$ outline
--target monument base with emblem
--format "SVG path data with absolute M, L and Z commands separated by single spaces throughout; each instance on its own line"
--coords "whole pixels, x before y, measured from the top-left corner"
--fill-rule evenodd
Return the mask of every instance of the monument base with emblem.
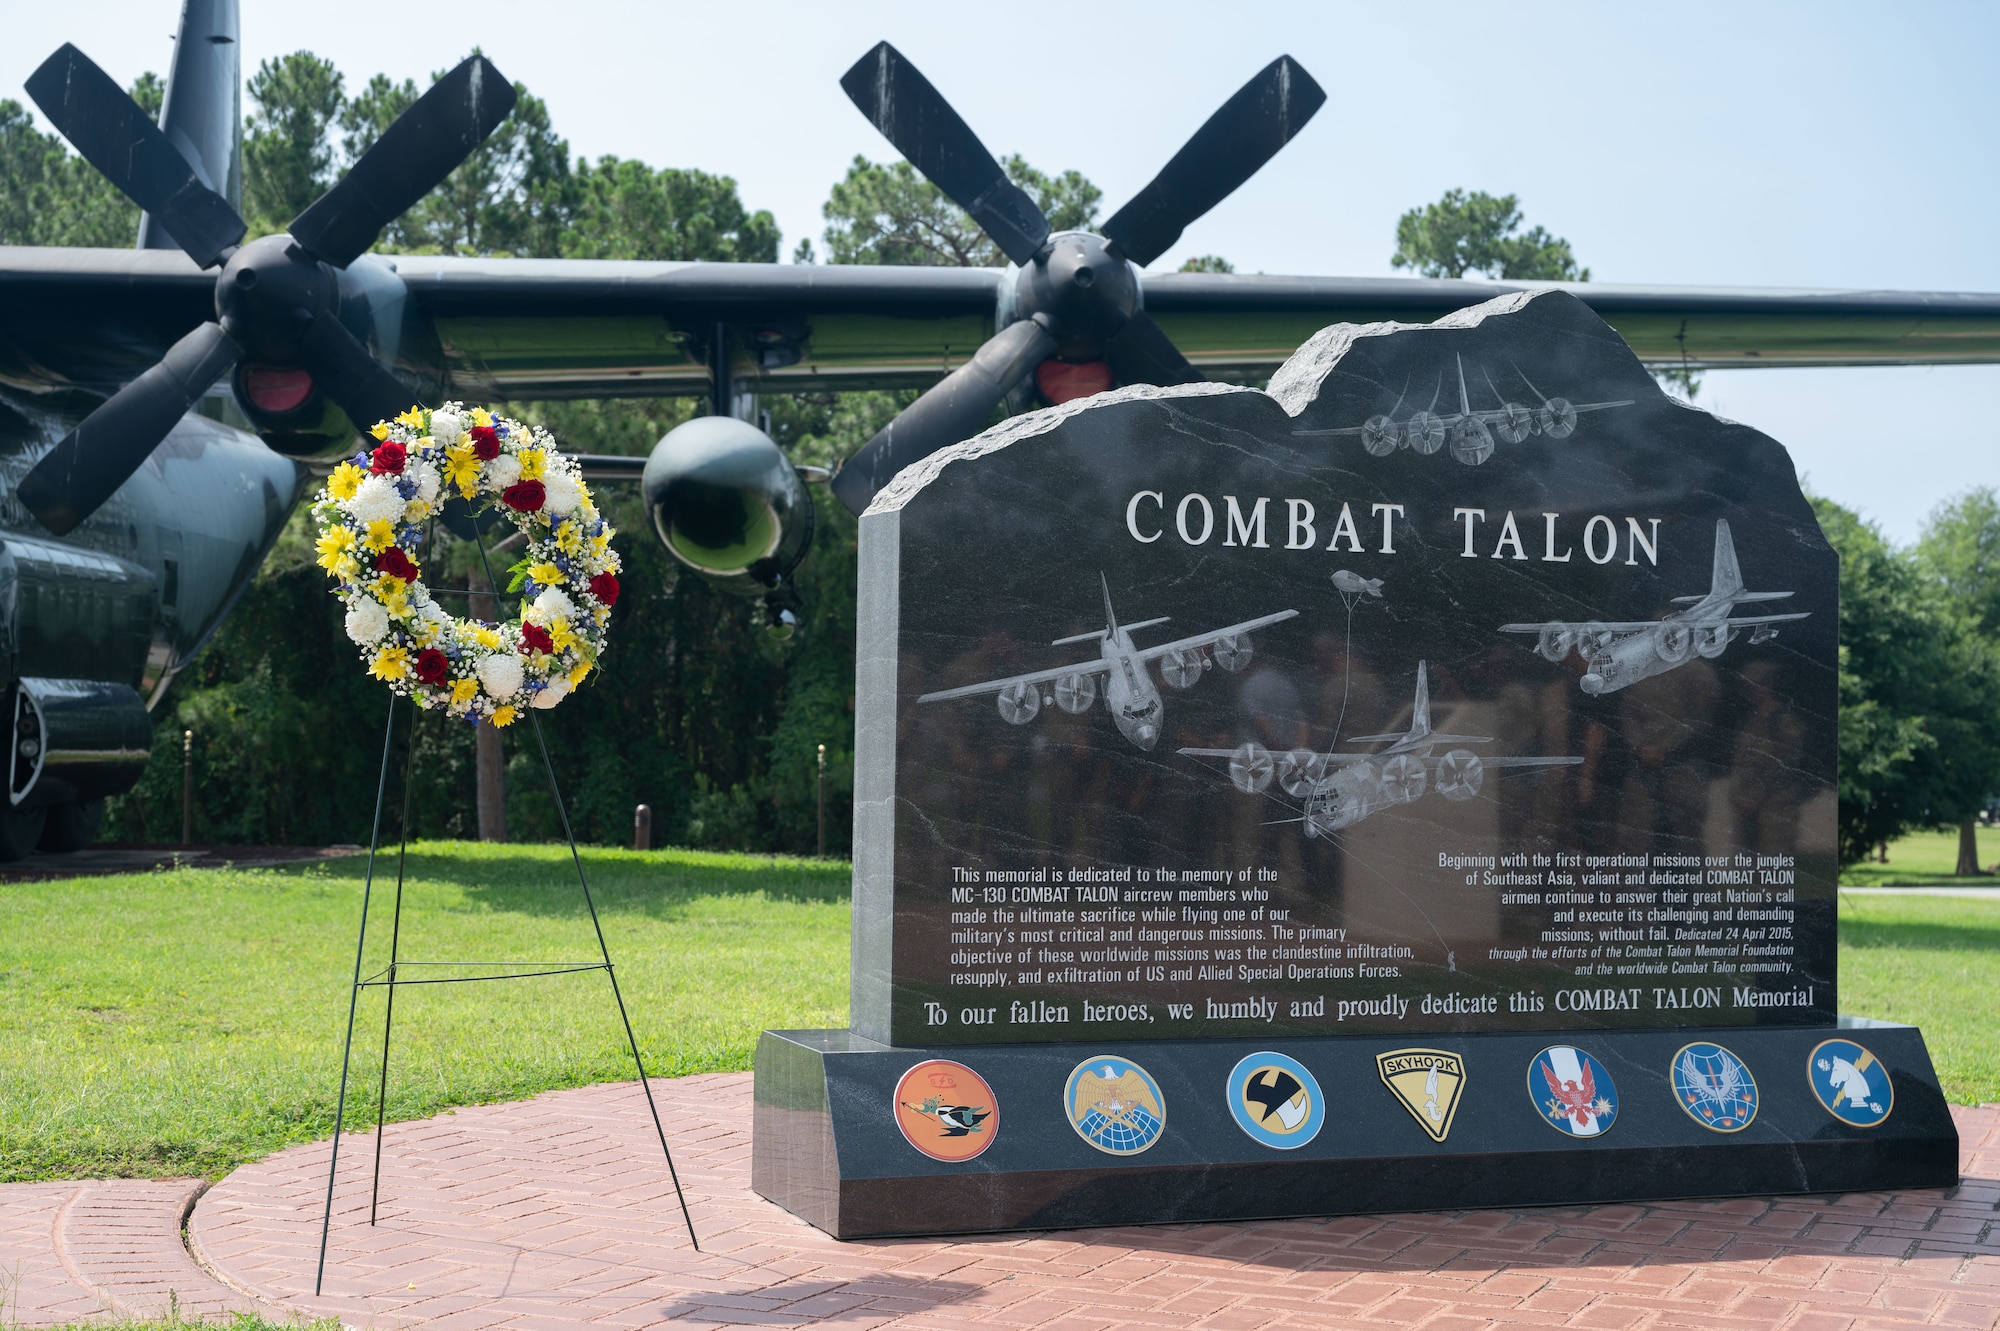
M 1918 1028 L 1872 1024 L 1862 1029 L 1794 1028 L 1429 1036 L 1418 1050 L 1381 1038 L 1242 1040 L 907 1049 L 880 1045 L 845 1030 L 765 1032 L 757 1049 L 752 1179 L 756 1191 L 840 1239 L 1384 1212 L 1946 1187 L 1957 1183 L 1958 1137 Z M 1080 1125 L 1077 1078 L 1097 1077 L 1089 1094 L 1137 1100 L 1134 1128 L 1097 1146 Z M 950 1087 L 902 1084 L 920 1064 L 939 1066 Z M 1304 1142 L 1280 1148 L 1289 1121 Z M 1444 1070 L 1427 1100 L 1428 1064 Z M 1248 1089 L 1253 1102 L 1242 1116 L 1231 1109 Z

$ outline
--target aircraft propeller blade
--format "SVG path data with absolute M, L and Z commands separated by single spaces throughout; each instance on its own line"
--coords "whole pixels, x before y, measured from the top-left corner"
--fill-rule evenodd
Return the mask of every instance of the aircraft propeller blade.
M 1322 88 L 1289 56 L 1281 56 L 1248 82 L 1205 123 L 1148 185 L 1103 225 L 1102 234 L 1116 242 L 1127 258 L 1144 267 L 1177 242 L 1184 229 L 1250 178 L 1297 134 L 1326 100 Z
M 315 257 L 343 269 L 372 245 L 384 227 L 413 206 L 467 159 L 512 111 L 517 97 L 514 88 L 487 57 L 475 54 L 445 75 L 397 118 L 333 187 L 293 220 L 288 229 Z
M 202 268 L 212 267 L 245 236 L 247 226 L 228 202 L 199 178 L 187 160 L 145 112 L 109 76 L 74 45 L 67 42 L 38 67 L 24 85 L 30 96 L 64 138 L 116 187 L 161 225 Z
M 16 493 L 23 504 L 55 535 L 65 535 L 101 506 L 142 464 L 169 432 L 241 355 L 241 349 L 217 322 L 205 322 L 173 344 L 162 360 L 105 401 L 54 447 L 22 480 Z
M 830 483 L 835 496 L 858 516 L 868 505 L 876 493 L 906 466 L 977 433 L 1006 394 L 1057 348 L 1056 340 L 1035 320 L 1021 320 L 1003 329 L 980 347 L 969 360 L 923 394 L 843 464 Z
M 886 40 L 851 67 L 841 79 L 841 87 L 872 124 L 936 187 L 966 211 L 1015 264 L 1026 264 L 1049 237 L 1051 226 L 1034 201 L 1008 178 L 990 152 L 929 81 Z
M 1183 356 L 1164 332 L 1143 310 L 1132 315 L 1104 344 L 1105 359 L 1121 384 L 1145 383 L 1163 386 L 1204 381 L 1206 377 Z
M 302 335 L 300 346 L 306 366 L 318 387 L 342 409 L 357 430 L 366 433 L 375 423 L 391 420 L 411 407 L 416 400 L 411 390 L 380 364 L 365 346 L 330 314 L 315 317 Z

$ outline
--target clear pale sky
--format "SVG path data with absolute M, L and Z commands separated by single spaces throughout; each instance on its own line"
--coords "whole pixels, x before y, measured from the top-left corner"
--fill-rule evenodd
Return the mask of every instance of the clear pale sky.
M 889 38 L 939 86 L 996 154 L 1019 152 L 1045 170 L 1080 169 L 1105 189 L 1106 215 L 1137 190 L 1224 98 L 1277 53 L 1291 52 L 1329 92 L 1328 104 L 1294 143 L 1154 266 L 1170 270 L 1188 253 L 1219 252 L 1247 272 L 1388 275 L 1397 215 L 1456 186 L 1519 195 L 1528 220 L 1567 238 L 1599 282 L 2000 291 L 2000 114 L 1993 93 L 2000 56 L 2000 7 L 1991 4 L 1689 3 L 1671 7 L 1585 4 L 1107 3 L 1003 8 L 935 3 L 637 3 L 632 0 L 346 0 L 337 7 L 241 0 L 245 65 L 304 47 L 333 60 L 355 87 L 378 71 L 422 81 L 479 44 L 507 74 L 544 98 L 575 155 L 612 154 L 733 175 L 750 207 L 772 209 L 791 245 L 821 230 L 819 206 L 853 154 L 894 155 L 838 90 L 838 75 L 878 39 Z M 1897 540 L 1913 540 L 1932 505 L 1973 485 L 2000 484 L 2000 366 L 1931 369 L 1761 370 L 1709 374 L 1699 403 L 1785 441 L 1813 489 L 1863 511 Z M 178 0 L 10 3 L 0 96 L 16 96 L 29 71 L 62 41 L 73 40 L 122 82 L 169 64 Z

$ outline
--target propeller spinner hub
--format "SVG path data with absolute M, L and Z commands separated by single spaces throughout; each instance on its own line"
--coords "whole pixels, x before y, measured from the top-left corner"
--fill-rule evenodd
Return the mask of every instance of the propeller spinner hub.
M 333 271 L 309 256 L 287 235 L 269 235 L 239 248 L 227 263 L 216 286 L 217 314 L 224 328 L 254 362 L 296 364 L 300 354 L 300 338 L 312 318 L 338 310 L 338 281 Z
M 1065 232 L 1054 235 L 1041 253 L 1021 269 L 1016 281 L 1016 306 L 1023 316 L 1046 314 L 1059 343 L 1058 356 L 1099 356 L 1103 343 L 1132 317 L 1140 305 L 1138 283 L 1132 268 L 1102 236 L 1084 232 Z

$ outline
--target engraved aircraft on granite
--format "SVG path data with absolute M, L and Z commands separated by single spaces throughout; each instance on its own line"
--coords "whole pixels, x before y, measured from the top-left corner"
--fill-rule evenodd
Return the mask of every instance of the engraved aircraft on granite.
M 917 702 L 930 703 L 994 693 L 999 713 L 1010 724 L 1023 725 L 1035 719 L 1046 701 L 1073 715 L 1087 711 L 1098 698 L 1098 676 L 1104 677 L 1104 700 L 1120 732 L 1139 749 L 1150 751 L 1158 742 L 1163 721 L 1164 703 L 1146 664 L 1158 660 L 1162 677 L 1176 689 L 1189 689 L 1214 663 L 1231 672 L 1242 671 L 1253 657 L 1249 633 L 1297 616 L 1296 609 L 1288 609 L 1212 631 L 1145 648 L 1134 646 L 1132 632 L 1169 622 L 1165 616 L 1126 625 L 1118 624 L 1105 576 L 1101 574 L 1106 628 L 1053 641 L 1052 647 L 1096 640 L 1101 658 L 922 695 Z
M 1233 749 L 1185 747 L 1177 751 L 1184 756 L 1227 761 L 1230 783 L 1245 794 L 1261 794 L 1276 780 L 1285 793 L 1304 802 L 1301 817 L 1277 821 L 1302 823 L 1308 838 L 1338 832 L 1384 809 L 1414 802 L 1431 789 L 1453 803 L 1471 800 L 1482 790 L 1486 769 L 1533 769 L 1581 764 L 1582 757 L 1505 757 L 1477 754 L 1463 746 L 1490 743 L 1492 738 L 1436 732 L 1431 727 L 1426 662 L 1419 662 L 1411 725 L 1407 732 L 1354 737 L 1353 744 L 1387 744 L 1378 751 L 1317 753 L 1300 748 L 1275 757 L 1262 745 L 1252 740 Z
M 1574 648 L 1588 664 L 1579 686 L 1588 694 L 1608 693 L 1682 665 L 1694 657 L 1719 658 L 1744 627 L 1754 629 L 1749 641 L 1755 646 L 1778 636 L 1774 624 L 1808 618 L 1810 611 L 1760 616 L 1730 617 L 1736 604 L 1791 598 L 1792 592 L 1753 592 L 1745 590 L 1727 519 L 1717 520 L 1711 590 L 1706 594 L 1674 598 L 1674 603 L 1690 607 L 1655 621 L 1574 623 L 1564 621 L 1506 624 L 1499 631 L 1538 634 L 1535 650 L 1546 659 L 1558 663 Z

